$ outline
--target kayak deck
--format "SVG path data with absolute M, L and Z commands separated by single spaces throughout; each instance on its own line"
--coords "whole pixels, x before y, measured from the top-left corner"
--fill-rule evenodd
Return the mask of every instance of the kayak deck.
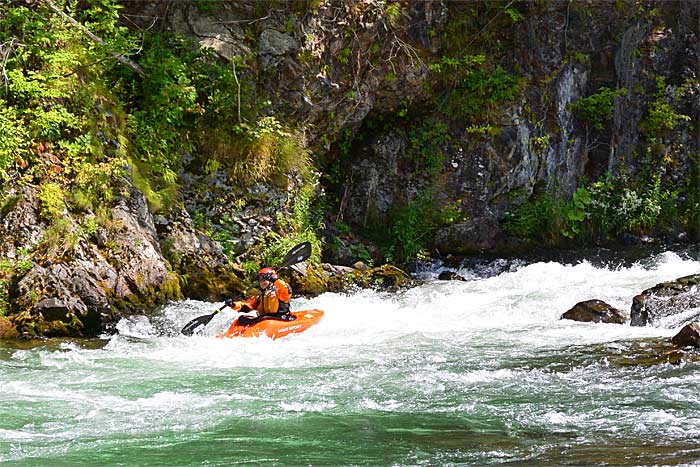
M 294 333 L 300 333 L 306 330 L 320 321 L 324 314 L 322 310 L 315 309 L 311 310 L 304 310 L 290 313 L 297 318 L 292 321 L 285 321 L 273 319 L 266 319 L 250 325 L 238 325 L 238 318 L 232 323 L 228 330 L 221 334 L 217 335 L 218 338 L 253 337 L 266 336 L 270 338 L 275 339 Z

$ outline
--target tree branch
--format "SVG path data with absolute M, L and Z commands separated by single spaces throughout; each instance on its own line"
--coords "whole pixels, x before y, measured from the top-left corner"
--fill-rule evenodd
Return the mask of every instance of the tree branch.
M 61 16 L 79 29 L 93 41 L 102 45 L 108 45 L 104 40 L 97 36 L 76 20 L 64 12 L 50 0 L 40 0 L 45 4 L 53 11 Z M 112 57 L 121 63 L 129 67 L 141 77 L 145 77 L 146 73 L 137 63 L 129 59 L 123 54 L 115 53 L 111 53 Z

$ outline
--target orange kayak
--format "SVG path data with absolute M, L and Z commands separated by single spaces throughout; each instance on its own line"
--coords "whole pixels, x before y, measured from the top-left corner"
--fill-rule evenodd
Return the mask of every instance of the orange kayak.
M 291 313 L 297 318 L 292 321 L 284 321 L 272 319 L 266 319 L 250 325 L 239 325 L 237 319 L 233 322 L 227 331 L 216 336 L 220 338 L 247 337 L 253 337 L 266 336 L 270 338 L 275 339 L 294 333 L 300 333 L 306 330 L 320 321 L 324 314 L 322 310 L 313 309 L 315 310 L 305 310 Z

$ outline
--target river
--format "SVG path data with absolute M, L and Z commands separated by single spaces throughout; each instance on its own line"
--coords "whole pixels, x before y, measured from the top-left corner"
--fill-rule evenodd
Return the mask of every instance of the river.
M 423 286 L 393 294 L 365 291 L 292 300 L 293 309 L 320 308 L 327 312 L 322 322 L 305 333 L 274 341 L 265 338 L 224 340 L 213 337 L 233 319 L 232 312 L 219 314 L 198 337 L 183 337 L 176 332 L 190 319 L 215 310 L 221 304 L 187 301 L 168 305 L 154 316 L 121 320 L 117 334 L 96 339 L 55 339 L 37 342 L 0 342 L 0 466 L 47 467 L 254 466 L 415 466 L 700 465 L 700 363 L 645 365 L 646 360 L 672 348 L 667 342 L 678 329 L 636 328 L 625 325 L 576 323 L 558 318 L 578 301 L 597 298 L 629 311 L 633 296 L 656 283 L 700 272 L 698 256 L 671 251 L 651 254 L 636 262 L 556 261 L 494 261 L 456 269 L 468 281 L 436 281 L 437 267 L 422 270 Z

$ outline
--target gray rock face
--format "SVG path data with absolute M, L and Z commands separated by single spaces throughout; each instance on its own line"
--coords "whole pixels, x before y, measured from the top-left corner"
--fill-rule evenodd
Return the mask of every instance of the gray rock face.
M 584 322 L 603 323 L 624 324 L 629 318 L 628 314 L 600 300 L 594 299 L 577 303 L 576 305 L 561 316 L 562 319 L 566 319 Z
M 27 186 L 20 189 L 11 189 L 5 196 L 9 199 L 4 208 L 5 212 L 0 215 L 0 257 L 13 260 L 18 259 L 22 256 L 18 249 L 30 249 L 39 243 L 44 232 L 46 225 L 39 219 L 36 196 L 38 190 L 34 187 Z
M 634 297 L 631 312 L 631 326 L 653 326 L 667 328 L 674 328 L 700 320 L 700 273 L 659 284 L 646 290 Z
M 297 41 L 291 36 L 273 29 L 265 29 L 261 34 L 259 40 L 259 54 L 263 70 L 268 71 L 280 64 L 284 59 L 285 55 L 289 54 L 299 49 Z
M 700 57 L 697 35 L 697 3 L 684 2 L 584 5 L 574 8 L 566 2 L 551 2 L 535 8 L 525 2 L 517 2 L 524 15 L 499 40 L 499 50 L 492 59 L 523 81 L 522 92 L 487 119 L 494 130 L 488 135 L 474 135 L 465 130 L 463 122 L 453 121 L 443 167 L 435 178 L 437 206 L 456 205 L 472 224 L 496 225 L 537 191 L 567 196 L 575 191 L 583 177 L 593 181 L 608 171 L 616 175 L 622 166 L 632 175 L 639 173 L 647 141 L 639 126 L 655 94 L 655 77 L 666 77 L 665 95 L 678 111 L 690 116 L 700 113 L 696 65 Z M 429 64 L 439 62 L 453 38 L 446 35 L 445 25 L 480 2 L 398 2 L 402 13 L 391 20 L 380 1 L 332 2 L 264 9 L 254 0 L 216 2 L 213 8 L 199 8 L 195 2 L 130 2 L 124 7 L 147 28 L 152 20 L 162 21 L 161 27 L 198 38 L 202 45 L 216 49 L 222 57 L 250 59 L 257 52 L 252 69 L 258 84 L 273 98 L 273 114 L 303 128 L 310 148 L 320 156 L 337 153 L 338 143 L 353 140 L 370 114 L 391 117 L 407 105 L 431 107 Z M 339 221 L 364 227 L 371 218 L 383 223 L 391 208 L 414 199 L 431 182 L 424 173 L 410 175 L 404 159 L 411 140 L 407 133 L 430 115 L 430 109 L 410 122 L 403 133 L 390 126 L 363 134 L 363 143 L 349 155 L 338 192 L 343 199 Z M 668 165 L 666 179 L 686 178 L 694 169 L 693 158 L 699 147 L 691 126 L 684 122 L 673 134 L 657 140 L 661 154 L 673 153 L 673 166 Z M 591 127 L 572 113 L 571 104 L 603 87 L 628 89 L 628 93 L 615 98 L 612 119 L 602 131 Z M 475 232 L 464 224 L 441 232 L 436 246 L 443 254 L 482 250 L 500 244 L 500 232 Z M 254 244 L 256 233 L 248 231 L 240 238 L 244 247 Z M 639 15 L 644 8 L 655 6 L 655 15 Z

